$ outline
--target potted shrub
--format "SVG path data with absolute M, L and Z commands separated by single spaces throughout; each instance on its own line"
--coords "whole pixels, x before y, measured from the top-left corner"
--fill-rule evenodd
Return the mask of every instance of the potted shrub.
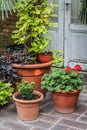
M 11 86 L 11 83 L 7 82 L 9 83 L 6 83 L 1 80 L 0 81 L 0 106 L 3 106 L 8 103 L 12 96 L 13 88 L 9 87 Z
M 47 90 L 52 92 L 53 96 L 53 98 L 55 106 L 57 112 L 66 113 L 70 113 L 74 111 L 76 107 L 80 91 L 82 90 L 82 77 L 79 73 L 78 75 L 78 71 L 82 70 L 83 69 L 79 66 L 81 65 L 76 65 L 73 70 L 71 67 L 61 68 L 52 69 L 49 74 L 45 74 L 42 78 L 42 80 L 41 84 L 43 89 L 47 89 Z
M 22 82 L 20 83 L 18 82 L 17 84 L 18 92 L 17 92 L 13 94 L 13 98 L 15 101 L 18 115 L 19 119 L 24 120 L 33 120 L 37 118 L 39 114 L 40 104 L 43 98 L 43 94 L 41 92 L 35 91 L 34 90 L 34 85 L 33 81 L 32 83 L 27 82 L 29 81 L 22 80 Z
M 16 8 L 17 6 L 17 12 L 18 20 L 16 23 L 16 30 L 13 31 L 13 35 L 12 36 L 15 41 L 15 43 L 24 45 L 24 50 L 22 54 L 20 53 L 19 55 L 19 53 L 15 55 L 13 53 L 14 61 L 13 66 L 17 71 L 19 75 L 23 77 L 23 79 L 24 79 L 30 82 L 35 82 L 35 90 L 38 90 L 44 93 L 45 93 L 45 91 L 41 89 L 41 79 L 42 75 L 49 72 L 52 64 L 52 60 L 49 62 L 44 63 L 40 63 L 38 59 L 38 55 L 39 53 L 43 53 L 48 50 L 49 46 L 49 42 L 48 42 L 50 38 L 48 34 L 47 36 L 49 26 L 50 27 L 53 27 L 53 24 L 50 23 L 49 18 L 50 17 L 55 17 L 55 14 L 53 13 L 54 9 L 54 5 L 52 3 L 48 3 L 47 0 L 36 0 L 32 2 L 32 0 L 26 0 L 26 2 L 23 1 L 25 0 L 21 0 L 17 3 Z M 20 65 L 20 61 L 21 63 L 23 65 Z

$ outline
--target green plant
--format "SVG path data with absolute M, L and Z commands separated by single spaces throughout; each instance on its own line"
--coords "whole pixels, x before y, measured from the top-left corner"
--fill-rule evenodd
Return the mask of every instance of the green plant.
M 13 31 L 13 33 L 12 37 L 15 41 L 15 43 L 19 44 L 23 44 L 25 47 L 27 52 L 30 53 L 35 53 L 35 54 L 39 53 L 43 53 L 48 47 L 48 40 L 51 38 L 49 37 L 51 36 L 47 35 L 48 31 L 48 27 L 53 27 L 53 24 L 50 23 L 49 18 L 49 17 L 53 17 L 57 16 L 53 13 L 54 11 L 54 6 L 51 2 L 50 4 L 47 0 L 26 0 L 26 2 L 23 1 L 25 0 L 21 0 L 18 2 L 17 3 L 16 8 L 17 6 L 17 11 L 18 21 L 16 23 L 16 30 Z
M 83 24 L 87 24 L 87 0 L 80 0 L 81 4 L 80 10 L 80 14 L 79 17 L 81 21 Z
M 62 92 L 60 91 L 65 90 L 67 92 L 72 91 L 76 89 L 81 90 L 82 88 L 82 76 L 78 74 L 78 71 L 83 69 L 78 65 L 76 65 L 73 70 L 71 67 L 64 68 L 60 68 L 52 69 L 50 73 L 49 74 L 45 74 L 42 78 L 42 80 L 41 85 L 43 89 L 48 89 L 46 90 L 51 91 Z
M 29 81 L 22 80 L 22 82 L 20 83 L 18 82 L 16 83 L 19 94 L 20 95 L 22 99 L 29 100 L 32 98 L 34 89 L 34 82 L 30 83 L 27 82 Z
M 11 83 L 7 82 L 9 83 L 4 83 L 1 79 L 0 82 L 0 105 L 2 106 L 8 103 L 8 102 L 12 96 L 13 88 L 11 88 Z
M 53 54 L 53 66 L 55 67 L 59 67 L 63 61 L 63 52 L 59 49 L 60 50 L 55 50 Z

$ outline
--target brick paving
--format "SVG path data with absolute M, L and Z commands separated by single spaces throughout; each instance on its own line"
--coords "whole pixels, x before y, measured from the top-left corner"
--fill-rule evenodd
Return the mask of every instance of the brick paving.
M 36 120 L 32 121 L 22 121 L 18 119 L 16 109 L 15 104 L 13 100 L 10 101 L 9 104 L 1 108 L 0 109 L 0 130 L 87 130 L 87 75 L 84 75 L 84 78 L 83 89 L 80 94 L 79 99 L 76 110 L 72 113 L 68 114 L 62 114 L 55 111 L 54 104 L 53 102 L 51 93 L 48 92 L 46 96 L 41 104 L 39 117 Z

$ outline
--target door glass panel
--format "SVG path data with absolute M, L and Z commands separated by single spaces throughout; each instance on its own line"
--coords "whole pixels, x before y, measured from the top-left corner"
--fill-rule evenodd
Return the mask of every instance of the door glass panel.
M 72 4 L 71 15 L 71 22 L 74 23 L 80 23 L 79 16 L 81 3 L 79 2 L 82 0 L 72 0 Z

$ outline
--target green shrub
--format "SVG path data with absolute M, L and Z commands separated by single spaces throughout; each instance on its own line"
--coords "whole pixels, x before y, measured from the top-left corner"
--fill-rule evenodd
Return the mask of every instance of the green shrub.
M 18 82 L 16 83 L 19 94 L 20 95 L 22 99 L 28 100 L 32 98 L 34 89 L 34 83 L 32 82 L 33 83 L 28 83 L 28 81 L 22 80 L 22 82 L 20 83 Z
M 13 88 L 9 87 L 12 85 L 9 83 L 4 83 L 1 79 L 0 82 L 0 105 L 2 106 L 8 103 L 8 102 L 11 98 L 12 96 Z

